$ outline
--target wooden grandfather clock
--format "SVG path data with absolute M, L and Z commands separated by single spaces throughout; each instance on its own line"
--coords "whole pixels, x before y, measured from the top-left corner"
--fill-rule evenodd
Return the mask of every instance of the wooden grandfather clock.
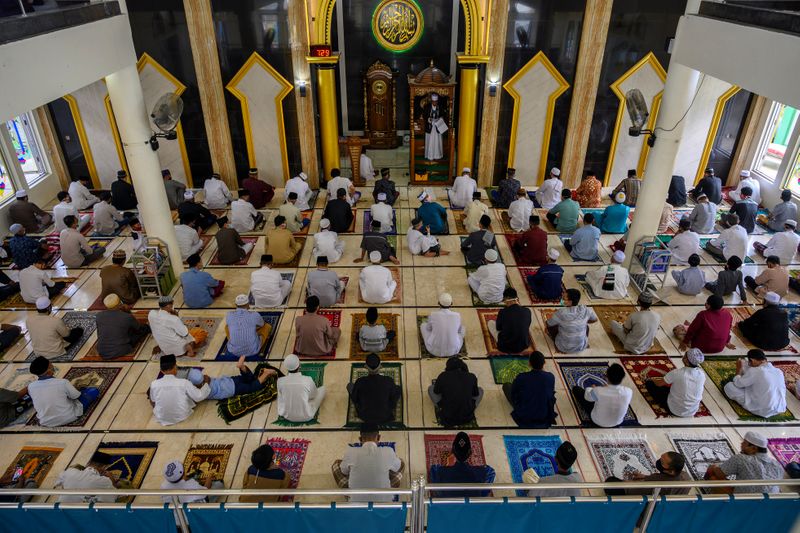
M 400 141 L 397 135 L 396 120 L 396 83 L 397 73 L 393 72 L 390 67 L 380 61 L 376 61 L 368 69 L 364 78 L 364 96 L 365 135 L 369 140 L 370 148 L 380 148 L 389 149 L 399 147 Z

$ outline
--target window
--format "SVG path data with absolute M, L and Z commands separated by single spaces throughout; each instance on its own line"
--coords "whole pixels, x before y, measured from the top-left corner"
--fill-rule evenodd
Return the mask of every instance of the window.
M 0 203 L 2 203 L 14 196 L 15 190 L 8 167 L 3 157 L 2 153 L 0 153 Z
M 794 195 L 800 196 L 800 151 L 794 161 L 794 163 L 790 169 L 787 169 L 788 178 L 784 186 L 788 188 L 792 191 Z
M 11 120 L 6 123 L 10 139 L 26 181 L 28 185 L 31 185 L 48 173 L 40 152 L 38 137 L 31 119 L 30 115 L 26 113 Z
M 766 124 L 762 140 L 753 163 L 753 170 L 774 181 L 778 176 L 779 170 L 787 151 L 791 153 L 790 140 L 798 120 L 798 110 L 776 102 L 772 106 Z

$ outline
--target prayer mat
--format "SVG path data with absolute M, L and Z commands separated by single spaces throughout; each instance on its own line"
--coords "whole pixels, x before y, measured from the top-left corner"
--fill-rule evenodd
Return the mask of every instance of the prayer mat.
M 503 439 L 512 477 L 513 483 L 523 483 L 522 475 L 525 470 L 533 468 L 540 478 L 553 475 L 558 471 L 555 459 L 556 452 L 562 441 L 558 435 L 542 436 L 504 435 Z M 517 496 L 524 497 L 527 491 L 516 490 Z
M 493 248 L 498 254 L 498 259 L 497 263 L 503 264 L 504 263 L 502 255 L 497 245 L 497 243 Z M 466 261 L 466 255 L 462 253 L 465 263 L 465 265 L 469 271 L 471 268 L 473 272 L 475 270 L 479 267 L 475 265 L 469 265 Z M 460 241 L 459 250 L 461 250 L 460 246 L 465 242 L 468 237 L 461 236 L 459 237 Z M 497 236 L 495 234 L 495 239 Z
M 259 312 L 265 324 L 269 324 L 271 327 L 270 332 L 266 340 L 262 345 L 257 354 L 250 355 L 245 358 L 246 361 L 258 361 L 264 359 L 271 349 L 277 334 L 277 330 L 283 311 L 271 311 L 269 312 Z M 228 340 L 226 336 L 215 358 L 216 361 L 238 361 L 238 356 L 227 355 L 227 346 Z
M 788 317 L 789 328 L 797 335 L 800 336 L 800 305 L 796 304 L 783 304 L 779 305 L 780 309 L 781 309 L 787 313 Z
M 426 463 L 426 470 L 429 480 L 432 465 L 452 466 L 457 462 L 452 453 L 453 442 L 456 436 L 455 434 L 424 434 L 424 444 Z M 486 461 L 482 439 L 482 435 L 476 435 L 469 435 L 472 452 L 467 462 L 470 466 L 482 466 L 486 465 Z
M 213 340 L 217 330 L 223 322 L 225 318 L 215 317 L 203 317 L 202 316 L 181 316 L 180 318 L 189 330 L 196 328 L 200 328 L 206 331 L 207 335 L 206 342 L 199 349 L 195 350 L 196 357 L 189 359 L 198 361 L 204 357 L 208 347 Z M 161 352 L 151 355 L 151 361 L 160 361 Z
M 363 225 L 364 231 L 368 231 L 371 227 L 372 217 L 370 209 L 366 209 L 364 213 Z M 385 235 L 397 235 L 397 226 L 396 211 L 393 210 L 392 229 L 388 232 L 382 233 Z
M 609 366 L 607 362 L 590 363 L 578 362 L 560 362 L 558 364 L 565 381 L 568 394 L 575 408 L 582 425 L 594 426 L 591 420 L 590 414 L 584 411 L 580 404 L 576 402 L 571 392 L 573 386 L 579 386 L 585 389 L 594 386 L 607 386 L 606 373 Z M 634 426 L 639 425 L 637 418 L 630 405 L 621 426 Z
M 750 317 L 757 310 L 748 306 L 736 306 L 725 308 L 732 314 L 733 320 L 731 330 L 747 349 L 753 349 L 757 347 L 747 339 L 745 337 L 737 327 L 740 321 L 744 320 Z M 780 350 L 775 351 L 785 351 L 796 354 L 799 351 L 790 344 Z
M 527 264 L 521 259 L 519 255 L 515 249 L 515 244 L 520 237 L 520 234 L 505 234 L 504 236 L 507 242 L 509 250 L 511 251 L 514 261 L 517 266 Z
M 396 287 L 391 300 L 385 304 L 371 304 L 365 301 L 362 296 L 359 283 L 358 296 L 358 301 L 363 304 L 370 305 L 386 305 L 394 303 L 402 303 L 402 290 L 401 273 L 399 267 L 384 267 L 389 269 L 393 279 L 396 283 Z
M 387 331 L 391 331 L 395 332 L 395 336 L 387 345 L 385 351 L 377 352 L 383 361 L 399 359 L 398 339 L 399 333 L 399 315 L 381 313 L 378 317 L 377 325 L 383 325 Z M 350 345 L 350 359 L 364 360 L 370 352 L 362 350 L 359 340 L 359 334 L 361 327 L 367 324 L 366 317 L 366 313 L 354 313 L 352 316 L 352 321 Z
M 662 377 L 672 370 L 676 368 L 668 356 L 629 356 L 619 358 L 622 364 L 629 374 L 640 393 L 653 410 L 657 418 L 672 416 L 667 409 L 656 402 L 647 389 L 644 382 L 649 378 L 658 377 Z M 711 416 L 705 405 L 701 402 L 695 417 Z
M 0 488 L 14 488 L 18 478 L 22 478 L 35 481 L 38 487 L 41 487 L 47 475 L 58 457 L 64 448 L 26 446 L 21 449 L 0 478 Z
M 528 348 L 517 354 L 507 354 L 499 350 L 496 342 L 490 333 L 488 327 L 488 322 L 497 320 L 499 309 L 477 309 L 480 324 L 488 356 L 503 355 L 516 355 L 529 356 L 535 349 L 535 344 L 529 332 L 528 339 Z
M 213 235 L 200 234 L 199 237 L 202 245 L 200 249 L 195 253 L 199 255 L 202 255 L 208 246 L 210 242 L 214 239 Z M 188 265 L 185 259 L 183 262 L 184 265 Z
M 382 363 L 379 372 L 380 375 L 389 376 L 403 391 L 402 368 L 401 363 Z M 382 429 L 398 429 L 405 428 L 404 421 L 404 403 L 402 393 L 395 407 L 395 418 L 393 422 L 378 425 Z M 357 415 L 354 403 L 348 399 L 347 419 L 344 427 L 359 427 L 363 422 Z M 361 363 L 352 363 L 349 383 L 355 383 L 356 380 L 368 374 L 365 364 Z
M 324 373 L 327 363 L 301 363 L 300 367 L 300 371 L 302 375 L 312 378 L 316 387 L 322 386 L 324 382 Z M 317 412 L 311 420 L 303 422 L 293 422 L 288 420 L 281 416 L 276 419 L 273 424 L 286 427 L 297 427 L 315 425 L 319 424 L 318 420 L 319 412 Z
M 706 248 L 707 243 L 713 238 L 700 238 L 700 245 L 701 249 L 705 251 L 710 256 L 715 259 L 719 263 L 724 264 L 728 261 L 721 255 L 717 255 Z M 752 264 L 755 262 L 748 256 L 746 256 L 743 262 L 746 264 Z
M 598 250 L 598 254 L 595 258 L 591 260 L 581 259 L 577 259 L 573 258 L 569 252 L 563 253 L 562 252 L 562 256 L 569 257 L 571 262 L 576 263 L 598 263 L 602 261 L 599 255 L 599 248 Z M 563 245 L 565 241 L 571 239 L 572 234 L 559 234 L 558 237 L 562 244 Z M 566 245 L 565 247 L 564 247 L 566 252 Z
M 748 411 L 741 405 L 727 397 L 724 392 L 724 387 L 728 382 L 732 381 L 736 374 L 736 357 L 724 357 L 716 356 L 713 358 L 707 358 L 701 365 L 709 377 L 716 386 L 724 398 L 730 405 L 740 420 L 768 422 L 783 422 L 795 420 L 794 416 L 788 409 L 782 413 L 769 418 L 760 417 Z
M 209 265 L 218 266 L 225 266 L 229 267 L 236 266 L 246 266 L 255 248 L 255 245 L 259 237 L 242 237 L 242 240 L 245 244 L 252 243 L 254 246 L 239 262 L 231 264 L 224 264 L 219 261 L 218 254 L 218 250 L 215 251 Z
M 499 212 L 502 232 L 508 234 L 516 234 L 521 232 L 513 229 L 510 225 L 510 217 L 508 214 L 508 210 L 497 209 L 496 211 Z
M 140 488 L 147 471 L 157 450 L 159 442 L 115 442 L 101 443 L 95 451 L 107 454 L 112 458 L 107 470 L 119 480 L 123 481 L 133 489 Z M 132 501 L 133 497 L 121 497 L 119 501 Z
M 347 233 L 354 233 L 355 230 L 357 213 L 357 208 L 352 208 L 352 215 L 353 215 L 351 223 L 347 229 L 347 230 L 341 232 L 337 232 L 340 234 Z
M 264 386 L 261 390 L 247 394 L 235 396 L 227 399 L 218 401 L 217 406 L 218 415 L 228 424 L 233 421 L 238 419 L 255 410 L 261 406 L 271 402 L 277 397 L 277 382 L 278 376 L 272 376 L 267 379 Z M 253 371 L 257 375 L 262 368 L 275 368 L 267 363 L 259 363 Z
M 294 278 L 295 273 L 280 272 L 281 279 L 292 283 Z M 251 293 L 248 292 L 248 298 L 250 306 L 255 306 L 255 301 Z M 281 304 L 283 306 L 287 305 L 289 298 L 291 295 L 291 291 L 286 297 Z
M 421 331 L 421 326 L 425 321 L 427 323 L 428 315 L 421 316 L 419 314 L 417 317 L 417 329 L 418 337 L 420 348 L 420 353 L 421 357 L 433 358 L 437 357 L 432 354 L 427 350 Z M 467 356 L 466 341 L 464 340 L 460 349 L 456 356 L 462 358 L 466 358 Z
M 0 303 L 0 309 L 20 309 L 35 310 L 36 308 L 35 303 L 28 303 L 23 300 L 21 293 L 18 292 L 10 296 Z M 52 277 L 51 279 L 55 282 L 62 281 L 66 283 L 64 288 L 60 294 L 63 294 L 79 278 L 75 277 Z M 55 301 L 58 296 L 51 299 L 51 300 Z
M 150 337 L 150 335 L 145 335 L 134 345 L 132 351 L 128 354 L 110 359 L 103 358 L 97 351 L 97 340 L 95 340 L 85 356 L 77 360 L 79 361 L 86 362 L 127 362 L 135 360 L 137 354 Z M 146 314 L 144 318 L 136 317 L 138 321 L 144 324 L 147 324 Z
M 340 310 L 324 309 L 318 309 L 317 314 L 325 317 L 329 322 L 332 327 L 340 328 L 341 320 L 341 316 L 342 312 Z M 293 352 L 301 358 L 322 359 L 334 359 L 336 356 L 336 347 L 333 348 L 332 351 L 327 354 L 316 356 L 308 356 L 299 353 L 297 349 L 297 341 L 295 340 L 294 348 Z M 304 310 L 303 315 L 307 314 Z
M 79 390 L 86 387 L 96 387 L 99 391 L 99 396 L 79 418 L 72 422 L 60 427 L 83 427 L 87 422 L 103 398 L 122 369 L 121 367 L 100 366 L 87 366 L 83 367 L 71 367 L 62 377 L 69 381 Z M 38 425 L 38 418 L 35 416 L 30 419 L 27 425 Z
M 546 215 L 549 210 L 545 209 L 539 209 L 532 214 L 536 214 L 540 216 L 540 226 L 548 233 L 559 233 L 555 225 L 548 220 Z
M 566 291 L 567 289 L 563 283 L 561 284 L 562 292 L 561 296 L 559 298 L 550 300 L 542 299 L 535 295 L 531 287 L 528 283 L 528 276 L 533 275 L 538 271 L 539 267 L 518 267 L 521 276 L 533 305 L 546 304 L 560 304 L 562 300 L 566 297 Z
M 604 305 L 602 306 L 595 306 L 594 309 L 604 330 L 614 346 L 614 353 L 621 354 L 629 354 L 622 342 L 617 336 L 612 333 L 611 326 L 611 321 L 615 320 L 620 323 L 624 323 L 628 316 L 637 310 L 633 305 Z M 657 337 L 653 339 L 653 344 L 649 350 L 641 355 L 666 354 Z
M 470 287 L 472 302 L 472 307 L 494 307 L 502 304 L 502 302 L 489 303 L 483 302 L 475 291 Z M 470 274 L 477 271 L 478 267 L 470 266 L 465 266 L 467 278 L 469 278 Z M 511 287 L 510 281 L 508 277 L 508 273 L 506 271 L 506 288 Z
M 586 440 L 594 456 L 600 471 L 600 479 L 606 479 L 612 476 L 622 480 L 630 479 L 631 475 L 638 473 L 647 475 L 656 472 L 654 456 L 647 442 L 641 438 L 630 437 L 617 439 L 613 438 L 594 438 L 587 436 Z
M 83 333 L 79 340 L 71 345 L 65 355 L 50 359 L 53 362 L 65 362 L 72 361 L 83 346 L 96 330 L 96 326 L 95 319 L 96 313 L 92 312 L 68 312 L 64 314 L 63 319 L 68 328 L 83 327 Z M 37 357 L 36 353 L 32 352 L 26 359 L 25 362 L 31 362 Z
M 668 434 L 668 438 L 677 452 L 684 456 L 686 460 L 686 467 L 693 479 L 698 480 L 703 480 L 708 467 L 712 464 L 724 462 L 736 453 L 725 435 L 718 432 L 718 434 Z
M 500 385 L 513 383 L 514 379 L 520 374 L 525 372 L 530 371 L 529 361 L 527 357 L 498 356 L 489 358 L 489 362 L 493 373 L 495 383 Z
M 452 213 L 455 222 L 456 234 L 461 235 L 468 235 L 469 233 L 466 228 L 464 222 L 465 218 L 465 214 L 463 210 L 453 210 Z
M 785 467 L 791 462 L 800 462 L 800 438 L 794 437 L 790 438 L 768 438 L 768 449 L 782 466 Z
M 780 369 L 783 373 L 786 386 L 789 391 L 796 396 L 797 394 L 797 381 L 800 380 L 800 364 L 795 361 L 779 361 L 773 360 L 771 362 L 773 366 Z
M 290 262 L 286 263 L 275 263 L 275 267 L 290 268 L 295 268 L 299 266 L 300 258 L 303 252 L 307 237 L 299 236 L 294 238 L 299 245 L 299 249 L 296 255 Z
M 310 441 L 303 439 L 295 439 L 289 440 L 281 438 L 271 438 L 266 441 L 273 448 L 274 454 L 273 462 L 276 466 L 282 469 L 289 475 L 290 481 L 289 489 L 297 489 L 309 447 Z
M 574 276 L 579 285 L 588 296 L 590 300 L 601 300 L 603 299 L 595 295 L 591 286 L 586 280 L 586 274 L 575 274 Z
M 308 235 L 310 227 L 313 214 L 313 209 L 309 210 L 305 210 L 301 211 L 301 215 L 303 220 L 307 220 L 310 222 L 304 226 L 298 231 L 292 234 L 296 236 L 304 235 Z M 266 222 L 266 216 L 265 219 Z
M 215 481 L 224 479 L 225 471 L 233 448 L 233 444 L 223 444 L 219 445 L 209 444 L 198 444 L 190 447 L 184 460 L 184 472 L 187 477 L 195 476 L 201 485 L 205 483 L 209 476 Z

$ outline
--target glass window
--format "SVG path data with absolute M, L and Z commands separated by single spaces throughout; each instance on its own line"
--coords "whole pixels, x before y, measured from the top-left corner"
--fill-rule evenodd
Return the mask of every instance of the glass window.
M 8 121 L 6 124 L 12 144 L 28 185 L 33 184 L 47 173 L 38 144 L 38 140 L 30 117 L 27 113 Z
M 784 187 L 788 187 L 792 191 L 794 195 L 800 196 L 800 151 L 797 156 L 792 167 L 787 169 L 788 178 Z
M 0 203 L 2 203 L 14 196 L 15 190 L 9 171 L 8 167 L 3 157 L 2 153 L 0 153 Z
M 754 160 L 753 168 L 761 174 L 770 179 L 774 180 L 777 176 L 779 168 L 787 151 L 791 136 L 798 119 L 798 111 L 791 107 L 775 102 L 773 106 L 766 124 L 761 144 Z

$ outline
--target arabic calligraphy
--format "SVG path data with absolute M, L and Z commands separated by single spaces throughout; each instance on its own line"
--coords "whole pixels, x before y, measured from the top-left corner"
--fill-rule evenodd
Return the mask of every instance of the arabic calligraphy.
M 373 15 L 373 33 L 380 44 L 391 51 L 405 51 L 414 46 L 421 36 L 423 23 L 422 14 L 418 6 L 412 0 L 384 0 L 377 8 Z

